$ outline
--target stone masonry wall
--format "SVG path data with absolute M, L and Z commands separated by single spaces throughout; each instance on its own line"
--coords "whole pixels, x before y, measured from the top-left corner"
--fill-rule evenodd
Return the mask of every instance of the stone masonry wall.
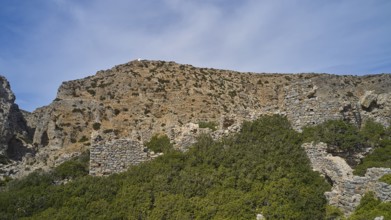
M 363 195 L 370 191 L 374 192 L 379 199 L 383 201 L 391 201 L 391 185 L 378 181 L 384 174 L 391 174 L 391 168 L 369 168 L 364 176 L 354 176 L 352 172 L 352 168 L 348 165 L 344 159 L 331 155 L 326 152 L 327 145 L 324 143 L 313 144 L 315 143 L 305 143 L 303 146 L 311 162 L 313 169 L 319 172 L 332 182 L 333 186 L 331 191 L 324 193 L 330 205 L 338 207 L 347 215 L 351 214 L 359 204 Z
M 310 81 L 304 81 L 285 88 L 285 92 L 284 101 L 284 109 L 287 116 L 290 120 L 294 128 L 299 130 L 304 125 L 312 125 L 319 124 L 325 121 L 329 120 L 333 120 L 343 118 L 339 110 L 342 105 L 338 100 L 325 100 L 321 97 L 317 96 L 317 91 L 318 87 L 313 85 Z
M 294 83 L 284 88 L 284 100 L 282 106 L 279 107 L 281 113 L 286 115 L 295 129 L 300 130 L 303 126 L 316 125 L 328 120 L 343 119 L 359 126 L 368 119 L 372 119 L 388 127 L 391 119 L 391 104 L 389 101 L 391 98 L 391 93 L 376 93 L 373 91 L 365 91 L 362 95 L 357 97 L 353 95 L 340 98 L 342 95 L 328 88 L 323 87 L 319 82 L 310 79 Z
M 139 142 L 126 139 L 117 139 L 106 142 L 98 142 L 92 145 L 90 149 L 90 175 L 98 176 L 121 172 L 125 171 L 132 165 L 136 165 L 141 163 L 153 159 L 149 152 L 144 152 L 144 148 Z

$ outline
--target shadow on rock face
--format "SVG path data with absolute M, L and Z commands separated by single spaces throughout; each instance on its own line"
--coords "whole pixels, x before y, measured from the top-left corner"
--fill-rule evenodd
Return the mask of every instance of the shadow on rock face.
M 22 160 L 24 156 L 28 153 L 33 153 L 33 150 L 25 146 L 21 140 L 14 136 L 15 137 L 12 137 L 8 143 L 8 147 L 6 152 L 9 159 L 20 161 Z

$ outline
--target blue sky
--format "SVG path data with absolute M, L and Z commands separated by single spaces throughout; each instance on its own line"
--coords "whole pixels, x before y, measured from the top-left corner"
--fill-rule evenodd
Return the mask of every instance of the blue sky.
M 359 75 L 391 72 L 391 1 L 386 0 L 201 0 L 30 0 L 1 0 L 0 8 L 0 74 L 7 77 L 17 98 L 17 102 L 21 108 L 31 111 L 38 107 L 49 104 L 55 97 L 58 88 L 63 81 L 76 79 L 95 74 L 99 70 L 104 69 L 139 58 L 155 60 L 166 60 L 198 66 L 257 72 L 279 72 L 290 73 L 311 72 Z

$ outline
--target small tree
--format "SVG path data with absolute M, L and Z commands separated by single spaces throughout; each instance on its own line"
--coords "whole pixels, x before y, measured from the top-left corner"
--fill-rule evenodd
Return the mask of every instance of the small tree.
M 366 122 L 365 124 L 360 131 L 360 133 L 362 136 L 364 140 L 366 145 L 370 147 L 377 147 L 380 145 L 381 141 L 385 135 L 385 130 L 383 126 L 379 123 L 375 122 L 375 121 L 371 119 L 367 121 Z
M 169 152 L 173 150 L 173 147 L 171 143 L 170 144 L 170 140 L 167 135 L 157 135 L 157 134 L 153 136 L 150 141 L 145 143 L 144 145 L 154 152 L 159 152 L 165 153 Z
M 359 130 L 352 124 L 345 122 L 342 120 L 330 120 L 319 125 L 312 127 L 307 127 L 303 129 L 303 136 L 306 141 L 320 141 L 324 142 L 328 144 L 330 149 L 328 150 L 347 151 L 355 151 L 361 149 L 363 145 L 363 140 L 359 133 Z

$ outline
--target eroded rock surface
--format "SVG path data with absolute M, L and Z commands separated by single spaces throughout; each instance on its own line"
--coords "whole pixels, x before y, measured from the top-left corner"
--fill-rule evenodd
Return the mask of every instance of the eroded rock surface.
M 28 129 L 22 113 L 14 102 L 15 102 L 15 97 L 11 89 L 8 81 L 4 77 L 0 76 L 0 155 L 4 155 L 12 159 L 19 159 L 19 161 L 28 150 L 23 148 L 29 140 Z
M 326 192 L 325 195 L 330 205 L 338 207 L 347 215 L 351 214 L 359 204 L 363 195 L 370 191 L 374 192 L 379 199 L 383 201 L 391 201 L 391 185 L 378 181 L 383 175 L 391 173 L 391 168 L 369 168 L 364 176 L 354 176 L 351 168 L 344 159 L 331 155 L 326 152 L 327 146 L 325 143 L 305 143 L 303 146 L 311 162 L 313 169 L 319 172 L 333 184 L 331 192 Z
M 33 131 L 29 129 L 24 118 L 24 115 L 29 115 L 30 113 L 22 111 L 19 108 L 15 103 L 15 97 L 6 78 L 0 76 L 0 181 L 5 176 L 9 176 L 13 175 L 21 170 L 20 164 L 28 158 L 34 157 L 34 151 L 31 144 L 31 135 Z

